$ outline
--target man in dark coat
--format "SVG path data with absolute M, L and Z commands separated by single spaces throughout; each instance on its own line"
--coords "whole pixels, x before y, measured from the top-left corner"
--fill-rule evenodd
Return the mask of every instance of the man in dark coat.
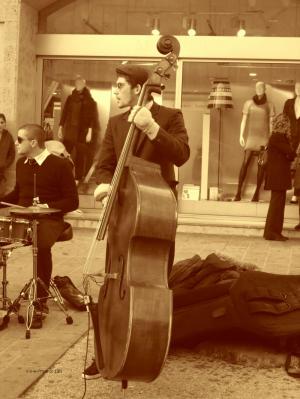
M 292 187 L 290 165 L 296 155 L 290 144 L 290 125 L 288 117 L 284 114 L 279 114 L 274 118 L 272 135 L 271 135 L 268 146 L 268 160 L 266 166 L 266 171 L 265 190 L 271 190 L 271 198 L 265 225 L 264 234 L 264 238 L 268 240 L 282 241 L 286 241 L 288 238 L 282 235 L 284 217 L 284 213 L 286 197 L 286 191 Z
M 181 111 L 159 105 L 151 98 L 146 106 L 139 109 L 136 106 L 142 85 L 148 79 L 148 74 L 146 70 L 140 67 L 132 65 L 125 65 L 117 68 L 117 80 L 115 94 L 119 108 L 131 107 L 131 111 L 110 118 L 100 152 L 98 162 L 96 168 L 96 181 L 98 185 L 94 193 L 95 198 L 100 199 L 106 195 L 120 155 L 128 131 L 130 126 L 130 121 L 133 120 L 137 128 L 141 130 L 139 139 L 135 149 L 134 155 L 160 165 L 162 175 L 171 188 L 175 192 L 177 182 L 175 179 L 174 165 L 179 166 L 183 165 L 188 159 L 190 154 L 188 143 L 188 138 Z
M 95 146 L 95 137 L 99 128 L 97 105 L 92 97 L 90 92 L 86 85 L 86 81 L 81 77 L 77 77 L 75 81 L 75 88 L 72 92 L 72 94 L 68 96 L 62 111 L 59 127 L 58 136 L 62 141 L 65 146 L 67 151 L 73 155 L 75 167 L 75 177 L 78 181 L 82 180 L 87 172 L 88 164 L 91 161 L 87 159 L 90 156 L 91 148 Z M 75 155 L 72 154 L 75 148 Z
M 181 111 L 156 104 L 151 97 L 145 107 L 140 107 L 136 105 L 143 85 L 148 78 L 148 73 L 144 68 L 133 65 L 122 65 L 116 69 L 117 75 L 115 94 L 119 108 L 130 107 L 130 110 L 122 114 L 110 118 L 100 152 L 98 162 L 96 166 L 96 181 L 98 185 L 94 193 L 95 198 L 102 199 L 106 196 L 120 156 L 130 125 L 131 120 L 141 132 L 134 150 L 135 156 L 160 165 L 162 176 L 176 195 L 176 188 L 177 182 L 175 178 L 174 165 L 181 166 L 188 160 L 190 152 L 187 133 Z M 87 379 L 98 378 L 100 374 L 94 361 L 83 373 L 83 377 Z M 174 250 L 174 244 L 170 250 L 169 263 L 169 273 L 173 262 Z M 94 316 L 95 321 L 98 316 Z

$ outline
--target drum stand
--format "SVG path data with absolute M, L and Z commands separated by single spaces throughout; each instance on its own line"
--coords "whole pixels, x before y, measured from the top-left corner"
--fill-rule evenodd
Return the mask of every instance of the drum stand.
M 35 311 L 42 317 L 40 305 L 42 299 L 53 299 L 56 303 L 61 311 L 65 314 L 67 324 L 72 324 L 73 320 L 71 316 L 69 316 L 63 299 L 58 289 L 51 279 L 49 289 L 42 280 L 37 275 L 37 255 L 38 251 L 37 242 L 37 228 L 38 222 L 37 218 L 33 216 L 34 217 L 30 217 L 32 229 L 32 243 L 33 265 L 33 277 L 25 285 L 20 292 L 18 296 L 11 304 L 8 308 L 7 312 L 3 319 L 3 329 L 8 323 L 10 318 L 10 314 L 17 314 L 19 323 L 25 323 L 23 316 L 19 315 L 20 305 L 20 301 L 25 299 L 28 294 L 28 299 L 29 303 L 27 307 L 26 318 L 26 331 L 25 335 L 26 339 L 30 339 L 30 331 Z M 48 296 L 41 298 L 37 298 L 37 285 L 40 284 Z
M 2 295 L 0 298 L 1 303 L 2 301 L 2 306 L 1 310 L 7 310 L 7 304 L 11 304 L 10 300 L 7 296 L 7 287 L 8 283 L 7 278 L 7 260 L 10 255 L 12 250 L 10 249 L 2 248 L 0 245 L 0 270 L 2 267 Z

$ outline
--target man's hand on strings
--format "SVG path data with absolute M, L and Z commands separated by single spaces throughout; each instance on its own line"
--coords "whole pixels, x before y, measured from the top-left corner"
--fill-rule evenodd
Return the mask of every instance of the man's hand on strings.
M 157 135 L 159 130 L 159 126 L 155 120 L 154 120 L 150 111 L 147 107 L 148 106 L 139 107 L 141 106 L 134 106 L 131 111 L 129 115 L 128 120 L 130 122 L 134 122 L 137 128 L 147 135 L 150 140 L 154 140 Z
M 105 183 L 101 183 L 101 184 L 97 186 L 94 192 L 94 196 L 95 200 L 102 201 L 102 202 L 104 205 L 107 200 L 107 197 L 110 185 L 110 184 Z

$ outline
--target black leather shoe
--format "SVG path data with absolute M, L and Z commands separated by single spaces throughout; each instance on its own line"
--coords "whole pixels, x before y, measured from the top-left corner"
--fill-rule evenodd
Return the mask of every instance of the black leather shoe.
M 300 223 L 298 224 L 294 227 L 295 230 L 300 231 Z
M 35 313 L 34 313 L 31 326 L 30 328 L 33 329 L 38 329 L 42 328 L 42 323 L 43 325 L 42 319 L 42 315 Z
M 289 238 L 281 235 L 272 235 L 270 236 L 264 236 L 264 239 L 274 241 L 287 241 L 288 239 Z
M 280 237 L 282 239 L 285 241 L 289 240 L 289 238 L 288 237 L 281 234 Z

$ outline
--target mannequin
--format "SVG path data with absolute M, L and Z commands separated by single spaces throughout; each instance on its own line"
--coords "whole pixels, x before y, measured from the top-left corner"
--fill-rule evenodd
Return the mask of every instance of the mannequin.
M 290 121 L 291 129 L 291 143 L 293 151 L 297 151 L 299 145 L 300 139 L 300 81 L 296 81 L 295 86 L 295 97 L 291 99 L 286 100 L 283 111 L 288 117 Z M 293 203 L 297 203 L 297 197 L 294 191 L 294 194 L 290 202 Z
M 79 76 L 75 80 L 75 87 L 71 95 L 69 95 L 65 103 L 61 116 L 58 132 L 58 138 L 62 141 L 66 148 L 67 152 L 71 154 L 75 165 L 75 177 L 77 185 L 84 177 L 87 172 L 86 168 L 88 160 L 89 147 L 92 142 L 92 133 L 93 129 L 97 129 L 98 121 L 97 104 L 93 99 L 88 88 L 86 86 L 86 80 Z
M 264 82 L 257 82 L 255 86 L 255 93 L 256 93 L 252 99 L 246 101 L 243 107 L 243 115 L 240 128 L 240 144 L 244 149 L 244 157 L 239 176 L 238 189 L 234 201 L 240 201 L 241 197 L 242 187 L 247 174 L 247 170 L 253 157 L 258 155 L 261 148 L 267 145 L 272 126 L 272 121 L 275 114 L 274 105 L 267 100 L 266 91 L 266 87 Z M 265 168 L 264 166 L 258 165 L 257 176 L 257 183 L 255 192 L 252 198 L 253 203 L 259 201 L 259 191 L 264 178 Z

